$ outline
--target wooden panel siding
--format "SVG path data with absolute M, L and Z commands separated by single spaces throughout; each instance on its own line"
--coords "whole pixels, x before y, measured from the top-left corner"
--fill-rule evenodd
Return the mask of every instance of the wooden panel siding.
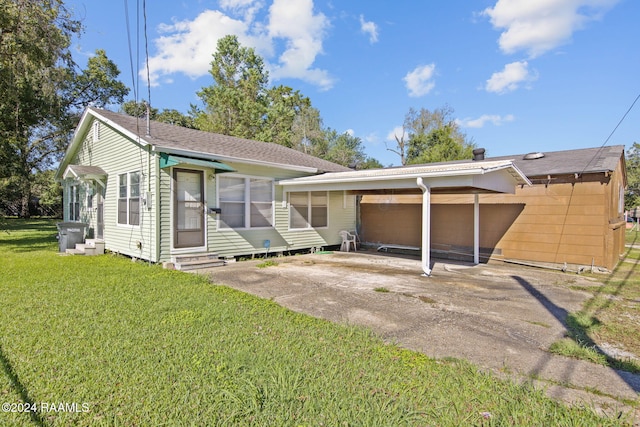
M 617 222 L 618 214 L 619 188 L 623 179 L 622 164 L 608 180 L 602 175 L 600 180 L 561 184 L 538 184 L 527 187 L 517 187 L 515 194 L 480 194 L 480 247 L 492 252 L 494 258 L 558 264 L 596 265 L 611 268 L 617 263 L 619 254 L 624 250 L 624 236 L 608 224 Z M 368 242 L 419 245 L 421 232 L 421 196 L 394 196 L 363 196 L 361 206 L 362 238 Z M 471 253 L 473 244 L 473 195 L 456 195 L 434 194 L 432 198 L 432 216 L 431 235 L 433 248 L 455 247 Z M 397 203 L 390 204 L 390 199 Z

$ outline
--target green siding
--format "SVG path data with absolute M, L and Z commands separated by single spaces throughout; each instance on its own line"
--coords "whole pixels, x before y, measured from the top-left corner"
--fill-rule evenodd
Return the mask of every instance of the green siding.
M 99 166 L 107 173 L 104 207 L 104 237 L 106 249 L 133 257 L 158 262 L 170 260 L 172 255 L 188 252 L 174 249 L 172 241 L 173 213 L 171 188 L 173 168 L 159 169 L 157 155 L 104 123 L 100 124 L 100 135 L 96 142 L 93 138 L 93 125 L 89 122 L 85 136 L 75 153 L 71 153 L 71 164 Z M 315 230 L 289 230 L 289 209 L 287 203 L 283 204 L 283 190 L 276 181 L 307 175 L 307 173 L 265 166 L 225 162 L 235 169 L 237 174 L 254 177 L 267 177 L 275 179 L 274 192 L 274 227 L 265 229 L 217 230 L 218 216 L 214 214 L 206 215 L 206 250 L 224 256 L 233 256 L 265 253 L 264 240 L 270 240 L 270 253 L 323 247 L 340 244 L 339 229 L 355 229 L 356 217 L 355 196 L 346 196 L 341 192 L 330 192 L 328 203 L 328 227 Z M 141 205 L 141 223 L 139 227 L 117 225 L 118 174 L 139 171 L 144 175 L 141 184 L 141 194 L 153 193 L 151 209 Z M 217 207 L 216 176 L 211 169 L 179 165 L 182 169 L 205 170 L 205 202 L 207 207 Z M 86 196 L 91 184 L 80 183 L 81 219 L 96 228 L 96 205 L 91 209 L 86 208 Z M 73 182 L 65 179 L 65 219 L 68 219 L 67 187 Z
M 97 166 L 101 167 L 107 174 L 104 202 L 104 232 L 105 248 L 111 251 L 147 260 L 156 261 L 155 232 L 155 215 L 154 208 L 148 209 L 141 203 L 140 212 L 140 226 L 124 226 L 117 223 L 118 174 L 139 171 L 143 176 L 140 187 L 141 197 L 148 192 L 155 193 L 155 178 L 149 171 L 153 169 L 154 161 L 153 156 L 148 153 L 145 148 L 127 138 L 104 123 L 100 123 L 99 139 L 94 142 L 93 125 L 89 126 L 83 142 L 73 156 L 70 164 Z M 81 198 L 83 218 L 87 217 L 90 227 L 96 228 L 96 207 L 95 202 L 92 210 L 86 210 L 86 194 Z M 65 218 L 68 218 L 68 206 L 65 211 Z M 65 188 L 70 184 L 66 181 Z M 69 204 L 65 197 L 65 204 Z
M 329 198 L 329 219 L 327 228 L 316 230 L 315 229 L 289 231 L 289 207 L 282 204 L 283 194 L 282 186 L 277 185 L 277 180 L 292 178 L 304 175 L 305 173 L 268 167 L 225 162 L 234 168 L 237 175 L 256 177 L 270 177 L 276 179 L 274 209 L 275 227 L 266 229 L 226 229 L 218 230 L 218 215 L 206 215 L 207 251 L 223 256 L 234 256 L 266 253 L 265 240 L 270 240 L 270 253 L 324 247 L 342 243 L 338 233 L 342 229 L 354 230 L 356 221 L 355 196 L 344 196 L 343 192 L 331 192 Z M 169 260 L 172 254 L 178 254 L 186 251 L 172 249 L 172 218 L 171 193 L 172 167 L 160 171 L 161 227 L 161 261 Z M 216 180 L 213 171 L 209 170 L 205 175 L 206 198 L 205 203 L 210 208 L 217 207 Z M 204 170 L 194 166 L 193 170 Z

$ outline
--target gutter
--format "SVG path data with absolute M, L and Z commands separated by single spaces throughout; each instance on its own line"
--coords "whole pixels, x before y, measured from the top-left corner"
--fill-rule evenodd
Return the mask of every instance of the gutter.
M 421 246 L 422 250 L 421 257 L 421 263 L 423 272 L 423 276 L 431 277 L 430 260 L 430 188 L 424 184 L 422 177 L 418 177 L 416 181 L 417 186 L 423 191 L 422 214 L 422 242 Z
M 185 156 L 195 156 L 208 158 L 212 160 L 217 160 L 227 162 L 246 164 L 250 165 L 272 167 L 314 174 L 321 172 L 317 168 L 301 166 L 294 166 L 287 164 L 276 163 L 264 161 L 246 159 L 235 157 L 201 152 L 192 150 L 178 149 L 156 145 L 153 145 L 152 151 Z

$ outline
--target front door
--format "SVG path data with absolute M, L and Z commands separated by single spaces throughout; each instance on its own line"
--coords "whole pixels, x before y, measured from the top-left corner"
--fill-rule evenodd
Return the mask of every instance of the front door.
M 201 171 L 178 169 L 174 169 L 174 248 L 203 247 L 204 245 L 204 173 Z

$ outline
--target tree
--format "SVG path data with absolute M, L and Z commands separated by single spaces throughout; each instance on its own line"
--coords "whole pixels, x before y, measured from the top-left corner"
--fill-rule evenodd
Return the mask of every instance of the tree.
M 149 112 L 150 119 L 155 120 L 158 114 L 158 109 L 149 106 L 145 100 L 138 102 L 134 100 L 130 100 L 125 102 L 121 106 L 121 111 L 130 116 L 140 118 L 144 118 L 147 116 L 147 112 Z
M 146 118 L 148 111 L 149 115 L 149 119 L 178 126 L 190 128 L 196 128 L 192 117 L 183 114 L 177 110 L 173 109 L 163 109 L 161 113 L 157 108 L 150 107 L 146 101 L 137 102 L 134 100 L 124 102 L 121 106 L 121 111 L 130 116 L 141 118 Z
M 392 152 L 400 156 L 401 165 L 406 165 L 407 158 L 407 154 L 409 147 L 409 142 L 405 139 L 406 135 L 404 127 L 403 127 L 401 136 L 396 135 L 395 133 L 394 137 L 396 141 L 396 148 L 391 149 L 387 147 L 387 150 Z
M 295 117 L 292 124 L 292 140 L 291 147 L 297 150 L 324 159 L 328 152 L 328 144 L 325 131 L 323 128 L 323 122 L 319 110 L 311 106 L 305 106 Z
M 246 138 L 254 138 L 259 133 L 263 119 L 267 109 L 266 92 L 266 86 L 268 82 L 268 73 L 265 69 L 263 59 L 255 53 L 254 49 L 241 46 L 236 36 L 229 35 L 220 39 L 217 44 L 217 49 L 213 56 L 210 73 L 214 81 L 213 85 L 202 89 L 198 94 L 205 106 L 205 110 L 195 119 L 196 127 L 203 130 L 234 136 Z
M 277 86 L 267 90 L 266 97 L 267 102 L 266 111 L 260 131 L 256 134 L 256 139 L 280 144 L 291 148 L 296 145 L 294 127 L 294 123 L 299 116 L 311 106 L 311 102 L 309 98 L 304 96 L 298 91 L 286 86 Z
M 192 117 L 185 115 L 174 109 L 163 109 L 155 118 L 157 121 L 174 125 L 189 128 L 195 128 L 194 121 Z
M 366 157 L 361 139 L 346 132 L 341 134 L 331 128 L 325 131 L 328 144 L 328 151 L 325 159 L 341 165 L 355 169 L 365 162 Z
M 409 164 L 427 163 L 468 159 L 472 158 L 472 153 L 475 146 L 460 129 L 458 124 L 453 118 L 453 109 L 446 105 L 433 111 L 423 108 L 419 110 L 411 108 L 405 117 L 403 125 L 403 135 L 400 137 L 396 135 L 397 148 L 388 150 L 400 155 L 402 165 Z
M 625 210 L 627 210 L 640 206 L 640 143 L 634 142 L 632 146 L 627 150 L 626 155 L 627 188 L 625 195 Z
M 81 32 L 81 25 L 65 8 L 62 0 L 0 0 L 0 7 L 0 130 L 0 142 L 3 154 L 0 178 L 16 178 L 20 199 L 20 216 L 28 217 L 32 190 L 33 174 L 50 166 L 61 157 L 79 117 L 81 107 L 90 103 L 103 106 L 113 101 L 120 102 L 129 90 L 116 79 L 119 72 L 114 63 L 109 60 L 104 52 L 99 50 L 89 61 L 87 68 L 79 72 L 69 49 L 71 37 Z

